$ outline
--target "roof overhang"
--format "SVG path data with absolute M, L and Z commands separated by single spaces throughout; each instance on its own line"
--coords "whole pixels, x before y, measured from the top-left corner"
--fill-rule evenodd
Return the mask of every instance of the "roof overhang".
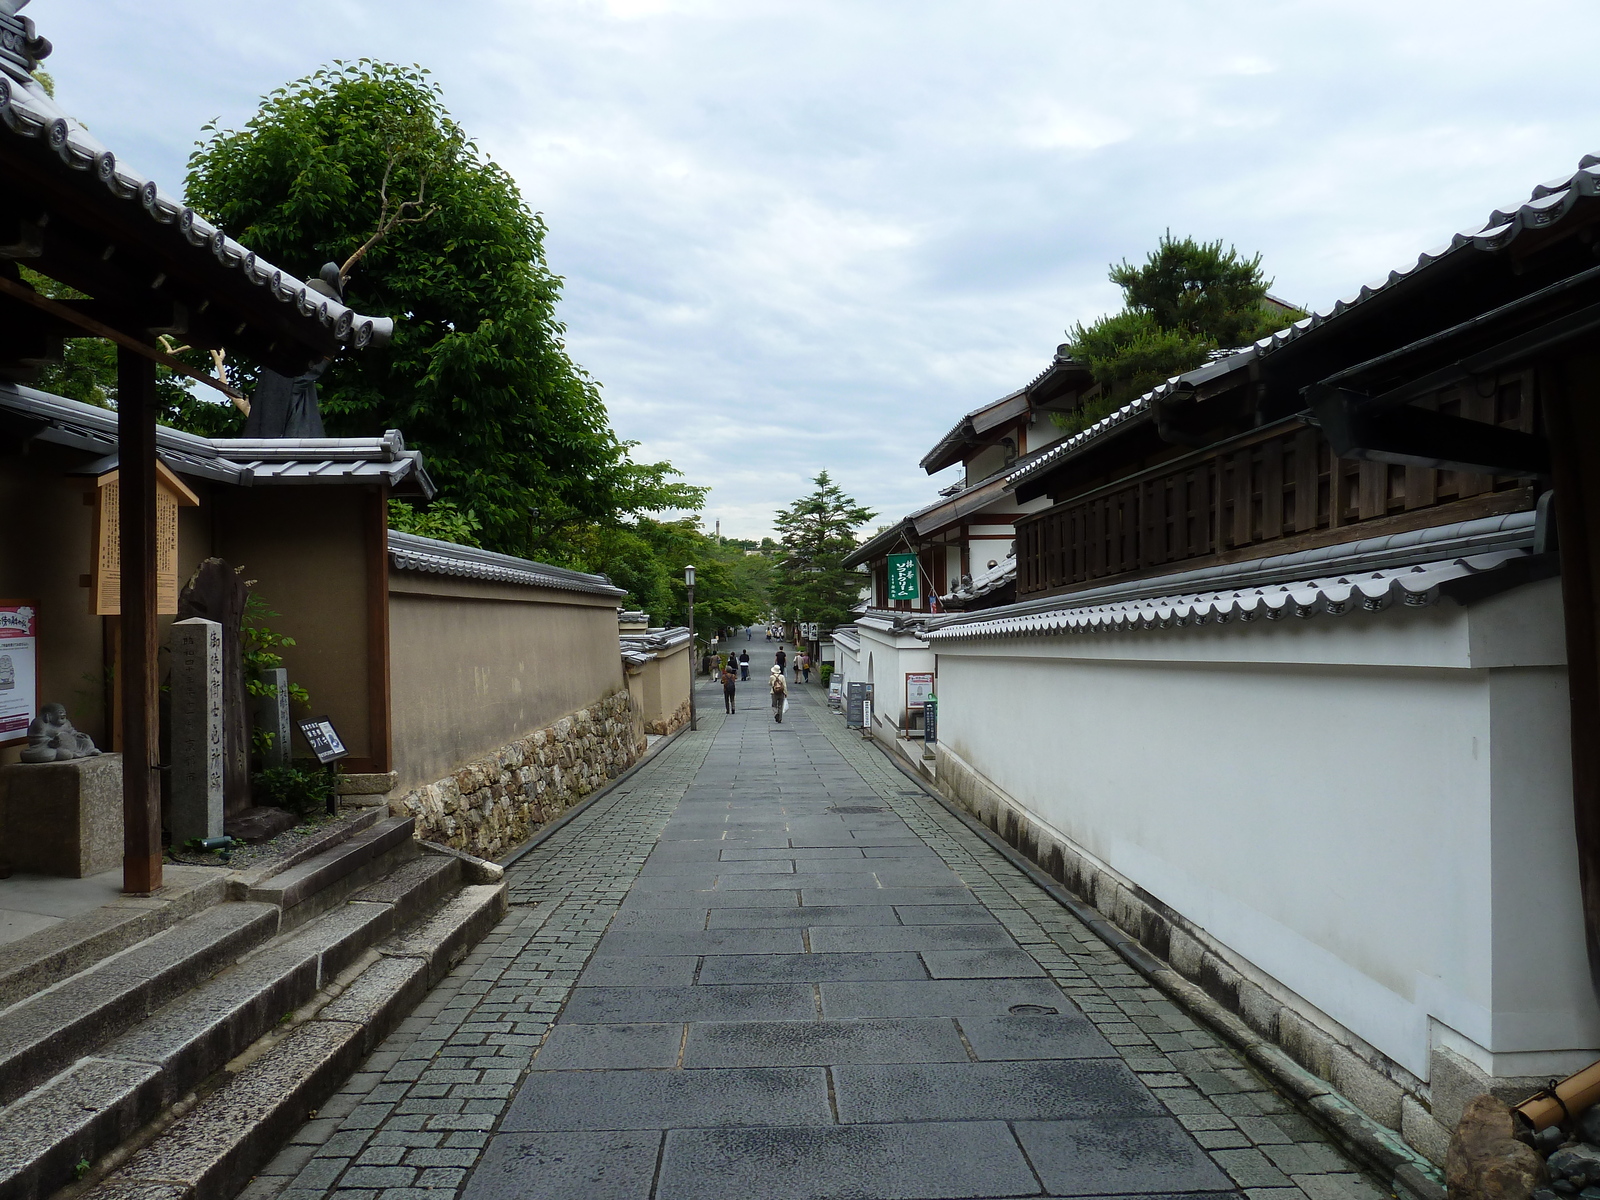
M 48 43 L 33 36 L 31 21 L 0 12 L 0 171 L 7 183 L 0 200 L 0 256 L 26 265 L 87 295 L 89 300 L 56 301 L 47 312 L 25 294 L 33 290 L 7 279 L 21 293 L 1 296 L 0 365 L 15 374 L 34 360 L 49 361 L 52 340 L 96 335 L 79 322 L 86 320 L 150 345 L 158 334 L 173 334 L 191 346 L 236 351 L 285 374 L 299 374 L 311 363 L 348 347 L 358 348 L 389 339 L 393 321 L 358 313 L 255 255 L 146 177 L 127 166 L 54 102 L 29 74 L 38 54 L 48 53 Z

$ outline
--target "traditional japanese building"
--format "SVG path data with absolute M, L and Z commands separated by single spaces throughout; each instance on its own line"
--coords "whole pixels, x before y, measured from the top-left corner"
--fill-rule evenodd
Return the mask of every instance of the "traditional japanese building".
M 1069 358 L 1062 346 L 1048 367 L 1026 386 L 964 415 L 920 462 L 930 476 L 960 465 L 963 474 L 939 492 L 939 498 L 873 536 L 845 559 L 845 566 L 865 568 L 873 583 L 868 607 L 903 612 L 929 612 L 952 608 L 981 607 L 1013 598 L 1015 523 L 1026 511 L 1046 506 L 1038 501 L 1022 504 L 1006 489 L 1009 474 L 1038 460 L 1065 435 L 1058 419 L 1099 393 L 1086 369 Z M 892 599 L 888 573 L 889 555 L 917 555 L 918 596 L 914 599 Z
M 1003 487 L 1017 510 L 1016 602 L 982 611 L 924 618 L 918 635 L 935 658 L 940 705 L 939 784 L 1138 938 L 1435 1162 L 1465 1099 L 1484 1089 L 1514 1096 L 1592 1060 L 1600 1049 L 1595 913 L 1600 912 L 1600 752 L 1594 563 L 1600 544 L 1600 269 L 1594 266 L 1600 159 L 1582 166 L 1310 320 L 1167 383 L 1007 471 Z

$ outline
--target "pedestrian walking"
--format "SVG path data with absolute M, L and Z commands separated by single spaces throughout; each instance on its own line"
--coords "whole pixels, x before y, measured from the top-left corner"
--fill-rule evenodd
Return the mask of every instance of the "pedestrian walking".
M 769 678 L 769 684 L 771 692 L 771 700 L 775 722 L 782 723 L 783 711 L 786 704 L 788 690 L 781 666 L 775 665 Z
M 781 645 L 777 651 L 775 657 L 775 665 L 779 672 L 783 672 L 787 664 L 787 655 Z
M 741 651 L 739 658 L 739 668 L 741 681 L 748 681 L 750 677 L 750 659 L 748 651 Z
M 809 674 L 811 667 L 811 659 L 808 652 L 803 652 L 800 657 L 800 662 L 801 668 L 804 678 L 804 682 L 809 683 Z
M 792 665 L 794 681 L 798 685 L 801 681 L 801 667 L 802 655 L 797 652 Z
M 730 664 L 724 667 L 721 677 L 725 701 L 725 712 L 732 715 L 735 711 L 735 698 L 737 678 L 737 674 Z

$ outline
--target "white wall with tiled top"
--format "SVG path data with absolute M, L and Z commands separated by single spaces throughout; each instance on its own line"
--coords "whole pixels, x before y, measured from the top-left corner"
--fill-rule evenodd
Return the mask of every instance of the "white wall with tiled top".
M 1588 980 L 1573 831 L 1568 707 L 1559 582 L 1546 580 L 1464 608 L 1448 600 L 1431 608 L 1139 632 L 939 644 L 940 738 L 947 749 L 1028 815 L 1039 828 L 1151 894 L 1246 963 L 1423 1079 L 1432 1046 L 1447 1045 L 1494 1076 L 1558 1075 L 1591 1061 L 1600 1045 L 1600 1014 Z

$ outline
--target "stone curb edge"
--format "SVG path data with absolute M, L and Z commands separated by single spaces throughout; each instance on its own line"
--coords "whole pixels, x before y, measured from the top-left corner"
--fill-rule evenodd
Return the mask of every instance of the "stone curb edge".
M 941 795 L 907 763 L 873 738 L 871 744 L 908 778 L 1097 935 L 1142 976 L 1244 1053 L 1253 1065 L 1293 1095 L 1348 1153 L 1389 1179 L 1396 1192 L 1423 1200 L 1446 1200 L 1447 1193 L 1434 1166 L 1407 1145 L 1398 1134 L 1372 1120 L 1320 1078 L 1298 1065 L 1278 1046 L 1267 1041 L 1211 997 L 1062 886 L 978 820 Z
M 612 791 L 664 750 L 681 735 L 689 730 L 689 725 L 684 725 L 659 740 L 622 772 L 591 793 L 557 819 L 544 825 L 526 841 L 494 862 L 502 868 L 508 868 Z

